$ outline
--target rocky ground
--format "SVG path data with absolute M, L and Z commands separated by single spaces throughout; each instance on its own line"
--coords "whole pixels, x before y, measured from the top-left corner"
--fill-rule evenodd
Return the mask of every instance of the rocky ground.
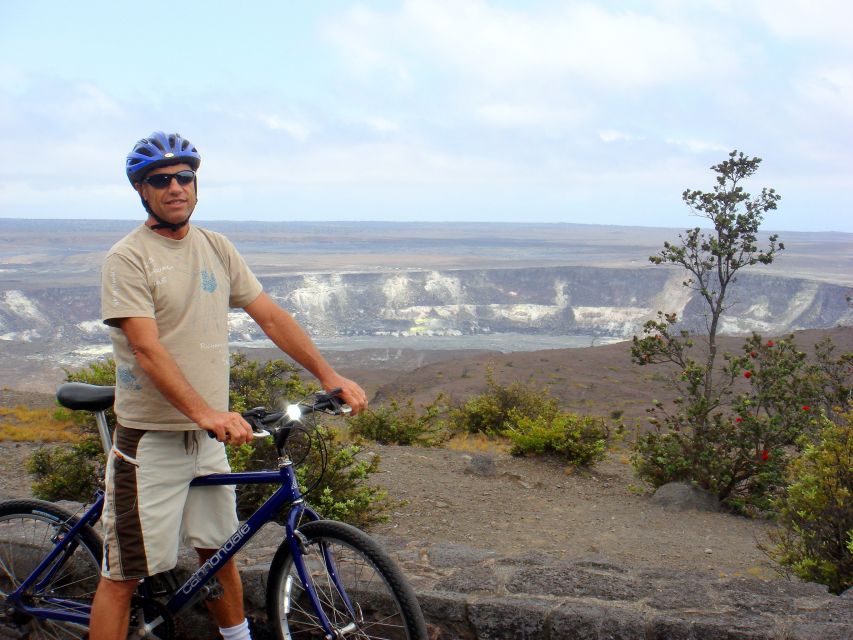
M 721 512 L 672 511 L 652 502 L 649 488 L 635 478 L 625 450 L 612 451 L 607 460 L 588 471 L 577 471 L 553 460 L 514 458 L 507 453 L 372 445 L 367 452 L 381 456 L 380 472 L 372 480 L 386 488 L 391 499 L 398 502 L 388 523 L 375 526 L 375 532 L 408 540 L 449 542 L 510 554 L 537 550 L 567 560 L 593 554 L 627 566 L 709 572 L 717 575 L 780 579 L 760 547 L 772 524 Z M 366 381 L 370 395 L 387 398 L 415 389 L 413 396 L 427 401 L 440 392 L 460 396 L 484 388 L 484 370 L 491 361 L 500 380 L 551 381 L 550 388 L 569 408 L 607 416 L 611 406 L 623 411 L 629 425 L 639 428 L 650 393 L 656 393 L 652 370 L 630 365 L 626 344 L 586 349 L 495 355 L 484 354 L 433 363 L 409 372 L 387 371 L 384 378 L 378 370 L 345 372 Z M 26 457 L 36 444 L 0 442 L 0 494 L 16 496 L 28 495 L 30 481 L 24 470 Z M 0 407 L 21 403 L 50 404 L 51 396 L 4 390 L 0 390 Z M 839 350 L 852 351 L 853 328 L 831 331 Z M 810 332 L 799 338 L 805 348 L 822 334 Z
M 389 522 L 374 526 L 374 532 L 407 540 L 444 541 L 511 555 L 528 551 L 541 551 L 566 560 L 595 554 L 621 564 L 638 567 L 696 570 L 722 575 L 778 579 L 769 560 L 759 548 L 771 524 L 727 514 L 692 511 L 675 512 L 655 504 L 634 477 L 622 453 L 614 453 L 590 472 L 572 472 L 558 463 L 516 458 L 503 454 L 488 454 L 449 450 L 373 445 L 368 450 L 381 456 L 380 471 L 373 480 L 388 490 L 389 496 L 399 503 L 391 512 Z M 0 495 L 15 497 L 29 496 L 31 479 L 25 472 L 25 460 L 38 444 L 0 442 Z
M 491 550 L 509 555 L 538 550 L 568 560 L 594 554 L 628 566 L 694 570 L 732 576 L 750 576 L 771 579 L 778 577 L 759 545 L 766 540 L 769 523 L 719 512 L 673 511 L 653 502 L 651 494 L 635 478 L 624 454 L 616 451 L 591 471 L 575 471 L 556 462 L 517 458 L 504 454 L 487 454 L 439 449 L 422 449 L 394 446 L 370 447 L 381 456 L 380 470 L 374 481 L 387 488 L 392 498 L 406 502 L 394 509 L 389 523 L 375 526 L 374 531 L 409 540 L 443 541 Z

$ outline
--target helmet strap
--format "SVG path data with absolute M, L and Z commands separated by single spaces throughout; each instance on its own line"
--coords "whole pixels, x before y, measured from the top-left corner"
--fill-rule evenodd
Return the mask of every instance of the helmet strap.
M 175 232 L 182 228 L 189 222 L 190 216 L 188 216 L 183 221 L 176 223 L 171 223 L 164 220 L 152 212 L 149 212 L 152 217 L 154 217 L 158 224 L 152 225 L 151 230 L 166 229 Z

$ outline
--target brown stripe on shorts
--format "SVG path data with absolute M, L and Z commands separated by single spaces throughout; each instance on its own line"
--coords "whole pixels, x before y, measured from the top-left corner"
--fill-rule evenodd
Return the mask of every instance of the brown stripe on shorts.
M 119 554 L 120 573 L 126 578 L 141 577 L 148 575 L 148 567 L 139 513 L 137 490 L 137 466 L 114 456 L 114 494 L 115 532 Z M 118 425 L 115 430 L 115 448 L 120 452 L 132 458 L 136 458 L 139 443 L 146 430 L 127 428 Z

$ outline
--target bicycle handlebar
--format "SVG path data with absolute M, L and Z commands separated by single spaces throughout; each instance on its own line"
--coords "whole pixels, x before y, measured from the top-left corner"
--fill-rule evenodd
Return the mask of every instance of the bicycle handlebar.
M 256 434 L 265 435 L 269 434 L 266 428 L 274 425 L 287 417 L 287 423 L 280 428 L 286 428 L 299 421 L 303 416 L 318 412 L 327 413 L 333 415 L 344 415 L 350 413 L 351 409 L 348 405 L 344 404 L 340 397 L 342 389 L 338 388 L 327 392 L 316 393 L 313 397 L 313 401 L 309 404 L 303 401 L 294 405 L 289 405 L 285 411 L 268 412 L 265 407 L 256 407 L 240 414 L 248 422 Z M 216 436 L 209 432 L 210 437 Z

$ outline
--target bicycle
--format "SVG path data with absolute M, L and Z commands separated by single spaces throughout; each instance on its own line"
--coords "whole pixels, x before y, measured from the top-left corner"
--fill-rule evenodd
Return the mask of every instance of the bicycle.
M 295 432 L 310 433 L 302 424 L 303 418 L 320 412 L 337 415 L 348 411 L 334 392 L 315 394 L 311 403 L 302 402 L 275 413 L 259 407 L 242 414 L 258 437 L 272 437 L 279 457 L 278 470 L 203 475 L 191 483 L 197 486 L 256 484 L 280 484 L 273 494 L 245 521 L 223 545 L 182 584 L 178 584 L 174 570 L 142 580 L 133 599 L 129 638 L 174 638 L 174 619 L 197 601 L 216 596 L 215 572 L 244 546 L 263 525 L 274 520 L 285 507 L 284 538 L 270 564 L 266 593 L 266 616 L 278 639 L 323 638 L 330 640 L 348 638 L 421 640 L 427 637 L 425 622 L 416 596 L 397 565 L 375 541 L 359 529 L 340 522 L 322 519 L 307 503 L 298 483 L 287 443 Z M 32 499 L 5 501 L 0 507 L 0 624 L 26 638 L 86 638 L 93 595 L 100 576 L 102 540 L 93 528 L 101 516 L 105 493 L 98 489 L 91 505 L 79 516 L 49 502 Z M 69 382 L 59 387 L 56 398 L 63 407 L 94 412 L 103 449 L 108 455 L 113 443 L 105 414 L 114 402 L 114 388 Z

